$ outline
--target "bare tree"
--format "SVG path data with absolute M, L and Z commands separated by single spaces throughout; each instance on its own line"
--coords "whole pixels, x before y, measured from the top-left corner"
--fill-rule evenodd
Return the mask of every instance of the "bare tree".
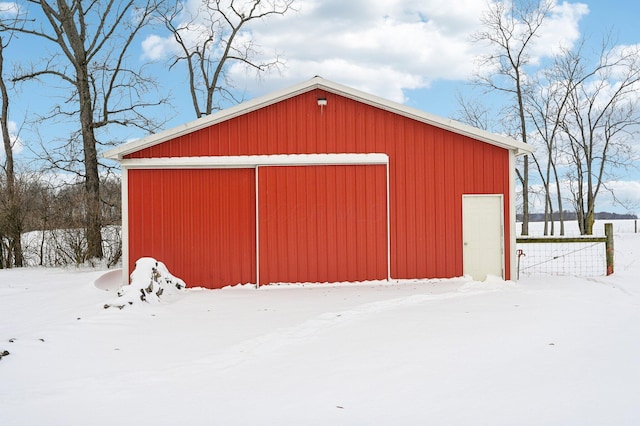
M 563 201 L 558 164 L 566 156 L 562 156 L 562 132 L 565 122 L 569 100 L 577 86 L 584 83 L 580 61 L 582 47 L 582 43 L 575 53 L 564 49 L 555 57 L 553 65 L 540 73 L 542 80 L 536 80 L 535 89 L 525 103 L 529 119 L 533 126 L 538 140 L 542 141 L 542 151 L 546 156 L 542 165 L 536 156 L 532 156 L 544 188 L 545 206 L 545 216 L 544 235 L 554 234 L 554 212 L 551 191 L 551 179 L 555 181 L 556 198 L 560 228 L 560 235 L 565 235 Z
M 574 205 L 577 215 L 580 232 L 588 235 L 592 234 L 595 220 L 595 208 L 597 196 L 605 186 L 605 181 L 612 169 L 623 169 L 630 165 L 633 153 L 631 143 L 640 123 L 639 99 L 640 89 L 640 48 L 627 46 L 611 48 L 609 41 L 604 41 L 598 64 L 589 69 L 584 63 L 584 59 L 576 55 L 568 63 L 579 63 L 580 78 L 568 101 L 568 113 L 562 127 L 567 138 L 567 151 L 571 158 L 573 170 L 569 174 Z
M 1 99 L 0 122 L 0 128 L 2 135 L 5 158 L 4 164 L 6 197 L 2 210 L 2 224 L 5 231 L 8 243 L 5 266 L 9 267 L 14 266 L 20 267 L 23 266 L 23 256 L 21 239 L 22 229 L 22 223 L 21 204 L 19 194 L 16 188 L 16 181 L 13 151 L 15 141 L 10 133 L 9 124 L 9 108 L 10 102 L 9 91 L 6 84 L 4 73 L 4 51 L 8 44 L 7 37 L 0 36 L 0 95 Z M 8 39 L 12 36 L 10 33 Z
M 516 4 L 511 2 L 499 2 L 491 3 L 488 10 L 482 15 L 481 19 L 484 29 L 474 35 L 474 41 L 489 43 L 495 52 L 480 58 L 480 67 L 490 71 L 478 73 L 475 83 L 489 90 L 504 93 L 512 97 L 515 107 L 511 106 L 505 110 L 505 116 L 517 122 L 517 132 L 515 136 L 527 144 L 527 125 L 525 105 L 526 92 L 529 90 L 525 67 L 530 61 L 529 50 L 543 23 L 554 5 L 553 0 L 526 0 Z M 523 219 L 521 235 L 529 235 L 529 157 L 524 155 L 522 171 L 517 171 L 523 190 Z M 510 112 L 515 110 L 516 117 Z
M 233 84 L 227 72 L 233 63 L 239 63 L 260 73 L 277 67 L 280 63 L 279 57 L 265 61 L 255 59 L 260 53 L 249 31 L 244 31 L 251 21 L 261 20 L 273 15 L 283 15 L 291 9 L 294 0 L 200 0 L 193 2 L 177 2 L 161 12 L 162 19 L 166 27 L 172 34 L 180 52 L 172 58 L 171 68 L 180 63 L 185 63 L 188 71 L 189 90 L 196 117 L 207 115 L 220 108 L 219 103 L 224 100 L 237 101 L 232 90 Z
M 148 106 L 163 103 L 163 99 L 148 102 L 144 101 L 153 87 L 153 82 L 142 75 L 139 68 L 134 69 L 127 66 L 129 49 L 140 31 L 148 22 L 156 7 L 155 0 L 96 0 L 92 1 L 74 0 L 27 0 L 33 9 L 25 11 L 19 24 L 11 26 L 3 23 L 3 28 L 32 36 L 55 49 L 45 56 L 42 63 L 30 64 L 14 81 L 49 78 L 55 78 L 69 86 L 68 98 L 56 105 L 49 118 L 69 117 L 79 121 L 79 130 L 69 138 L 69 143 L 80 142 L 80 149 L 64 148 L 75 156 L 69 158 L 60 158 L 55 164 L 80 174 L 84 182 L 86 197 L 85 231 L 88 244 L 87 258 L 103 258 L 101 230 L 102 224 L 100 196 L 98 149 L 102 143 L 98 141 L 97 132 L 112 125 L 135 126 L 148 130 L 156 130 L 155 124 L 146 117 L 143 109 Z M 38 19 L 33 18 L 29 13 L 38 13 Z

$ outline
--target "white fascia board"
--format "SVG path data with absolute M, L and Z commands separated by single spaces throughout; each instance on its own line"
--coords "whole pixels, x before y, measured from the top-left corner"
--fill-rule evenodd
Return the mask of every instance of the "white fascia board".
M 339 154 L 310 154 L 276 155 L 238 156 L 178 157 L 127 159 L 121 160 L 122 167 L 129 169 L 187 169 L 210 168 L 252 168 L 260 166 L 302 166 L 325 165 L 385 165 L 389 163 L 388 154 L 378 153 L 357 154 L 349 153 L 341 153 Z
M 124 144 L 106 151 L 102 154 L 105 158 L 120 160 L 126 155 L 239 116 L 262 108 L 315 89 L 319 89 L 346 97 L 372 106 L 456 133 L 470 137 L 503 148 L 515 151 L 516 155 L 522 155 L 534 153 L 531 146 L 508 137 L 496 134 L 453 120 L 444 118 L 373 95 L 318 77 L 312 79 L 226 109 L 214 114 L 197 119 L 164 131 Z
M 516 237 L 517 239 L 516 206 L 516 176 L 515 172 L 516 168 L 516 163 L 515 154 L 510 154 L 509 157 L 509 213 L 510 233 L 509 237 L 510 241 L 510 265 L 509 263 L 511 281 L 518 281 L 517 272 L 517 244 Z

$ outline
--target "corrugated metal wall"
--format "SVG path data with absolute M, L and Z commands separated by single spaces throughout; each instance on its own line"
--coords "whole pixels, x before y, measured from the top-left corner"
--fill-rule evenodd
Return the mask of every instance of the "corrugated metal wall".
M 165 262 L 172 273 L 181 278 L 191 286 L 221 287 L 225 285 L 241 283 L 255 283 L 256 278 L 255 237 L 255 169 L 202 170 L 137 170 L 129 170 L 128 182 L 129 194 L 129 260 L 131 269 L 140 257 L 153 257 Z
M 452 277 L 462 275 L 462 195 L 483 193 L 504 194 L 505 264 L 509 265 L 510 242 L 509 217 L 509 151 L 501 148 L 441 129 L 321 90 L 314 90 L 261 109 L 131 154 L 127 158 L 222 155 L 250 155 L 316 153 L 385 153 L 389 154 L 390 188 L 391 273 L 393 278 Z M 320 97 L 327 98 L 327 106 L 319 107 L 316 100 Z M 509 279 L 509 267 L 505 271 Z
M 331 282 L 387 279 L 386 167 L 382 165 L 340 166 L 259 167 L 259 206 L 260 282 Z

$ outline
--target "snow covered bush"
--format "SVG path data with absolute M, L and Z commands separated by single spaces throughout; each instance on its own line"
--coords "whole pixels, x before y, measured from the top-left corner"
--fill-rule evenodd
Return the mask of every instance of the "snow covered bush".
M 109 303 L 105 304 L 105 309 L 111 307 L 117 307 L 121 309 L 127 305 L 144 302 L 149 303 L 159 303 L 161 296 L 174 294 L 185 288 L 185 284 L 183 280 L 172 275 L 169 271 L 165 264 L 153 258 L 145 257 L 138 260 L 135 264 L 135 268 L 130 277 L 130 285 L 122 287 L 118 292 L 118 298 Z

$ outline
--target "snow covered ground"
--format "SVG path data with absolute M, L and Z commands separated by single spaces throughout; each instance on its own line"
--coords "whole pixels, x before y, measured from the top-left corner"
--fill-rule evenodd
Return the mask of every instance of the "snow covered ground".
M 102 271 L 27 268 L 0 271 L 0 352 L 10 352 L 0 359 L 0 425 L 390 425 L 640 425 L 640 235 L 618 229 L 616 236 L 616 274 L 609 277 L 526 277 L 517 283 L 492 280 L 480 283 L 464 278 L 384 284 L 312 285 L 228 288 L 216 291 L 193 289 L 162 296 L 160 303 L 103 309 L 116 294 L 94 288 L 93 282 Z

